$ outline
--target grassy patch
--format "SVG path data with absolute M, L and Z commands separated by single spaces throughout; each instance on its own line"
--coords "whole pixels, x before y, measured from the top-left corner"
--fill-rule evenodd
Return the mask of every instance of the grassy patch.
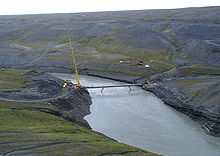
M 89 43 L 89 39 L 84 37 L 70 36 L 71 40 L 72 41 L 73 41 L 77 42 L 83 46 L 87 46 Z M 62 36 L 58 38 L 58 42 L 61 44 L 69 43 L 69 41 L 67 37 L 66 36 Z
M 145 63 L 143 64 L 147 64 L 151 66 L 159 69 L 159 68 L 163 71 L 169 70 L 175 67 L 172 63 L 169 62 L 169 60 L 171 60 L 175 58 L 176 57 L 175 53 L 171 52 L 161 51 L 155 52 L 151 52 L 147 51 L 144 49 L 136 49 L 132 48 L 124 43 L 113 38 L 108 38 L 102 39 L 97 37 L 90 41 L 89 46 L 96 48 L 97 51 L 103 53 L 107 53 L 120 54 L 125 56 L 128 58 L 125 60 L 129 60 L 130 61 L 132 65 L 134 65 L 138 63 L 138 60 L 141 60 Z M 116 63 L 119 64 L 119 62 L 118 60 L 114 60 L 118 62 Z M 151 60 L 154 60 L 152 63 Z
M 45 59 L 50 60 L 54 59 L 57 60 L 72 60 L 72 56 L 60 56 L 54 55 L 50 55 L 48 56 L 44 56 Z
M 75 56 L 76 60 L 76 61 L 81 60 L 94 60 L 95 58 L 95 57 L 81 56 Z
M 205 66 L 203 65 L 192 65 L 194 66 L 186 67 L 181 68 L 181 69 L 183 73 L 192 74 L 200 74 L 215 75 L 220 75 L 220 69 L 218 68 Z
M 98 52 L 109 53 L 121 54 L 126 56 L 139 57 L 153 57 L 164 58 L 164 56 L 168 56 L 169 54 L 168 52 L 162 51 L 154 52 L 150 52 L 144 49 L 137 49 L 130 46 L 128 44 L 118 40 L 112 37 L 107 38 L 97 37 L 96 37 L 89 42 L 89 46 L 96 48 L 96 49 Z
M 154 155 L 154 154 L 137 148 L 113 141 L 103 137 L 99 136 L 91 131 L 66 121 L 60 117 L 56 116 L 46 113 L 27 109 L 28 108 L 36 107 L 37 108 L 45 108 L 59 111 L 55 107 L 51 106 L 44 106 L 40 105 L 26 104 L 7 102 L 0 102 L 0 143 L 5 143 L 0 146 L 0 154 L 4 154 L 9 152 L 23 150 L 28 149 L 34 154 L 38 153 L 38 154 L 61 155 L 67 154 L 76 155 L 90 155 L 92 154 L 97 155 L 107 153 L 118 153 L 126 151 L 135 151 L 134 154 L 147 155 Z M 133 152 L 129 153 L 133 155 Z
M 146 72 L 142 71 L 144 72 L 140 72 L 132 71 L 132 72 L 118 71 L 110 70 L 112 71 L 109 71 L 107 72 L 115 75 L 127 75 L 139 77 L 140 76 L 147 76 Z
M 212 81 L 212 79 L 202 78 L 198 78 L 196 79 L 186 79 L 177 81 L 178 84 L 182 86 L 190 85 L 200 83 L 208 82 Z M 215 80 L 217 79 L 213 79 L 213 81 Z
M 126 66 L 137 66 L 139 60 L 143 61 L 145 66 L 145 64 L 146 64 L 150 66 L 150 70 L 147 75 L 150 75 L 155 74 L 161 72 L 167 71 L 175 67 L 175 65 L 169 60 L 172 60 L 176 58 L 176 56 L 175 52 L 160 51 L 154 52 L 147 51 L 144 49 L 136 49 L 123 42 L 119 41 L 112 37 L 107 38 L 99 37 L 94 38 L 90 40 L 87 39 L 74 36 L 71 36 L 72 41 L 78 42 L 79 43 L 84 46 L 95 48 L 97 52 L 101 53 L 112 54 L 119 54 L 123 56 L 125 56 L 125 58 L 121 59 L 117 59 L 100 58 L 98 59 L 90 57 L 78 56 L 77 60 L 88 60 L 101 63 L 120 64 L 121 60 L 125 61 L 130 61 L 130 64 L 123 64 Z M 108 71 L 108 72 L 112 72 L 118 74 L 130 75 L 137 76 L 146 76 L 146 72 L 141 72 L 143 73 L 137 72 L 128 72 Z M 51 60 L 49 59 L 64 60 L 71 60 L 71 57 L 65 56 L 45 56 L 46 59 Z M 60 38 L 61 43 L 68 43 L 68 42 L 67 38 L 63 37 Z M 114 27 L 115 31 L 122 31 L 123 27 Z M 142 66 L 138 66 L 138 68 L 143 69 L 146 67 Z M 102 72 L 107 72 L 107 71 L 108 70 L 104 71 Z
M 50 60 L 54 59 L 57 60 L 72 60 L 72 56 L 60 56 L 54 55 L 50 55 L 48 56 L 44 56 L 45 59 Z M 94 57 L 80 56 L 75 56 L 76 61 L 81 60 L 93 60 L 94 58 Z
M 216 70 L 220 70 L 220 68 L 208 66 L 201 64 L 194 64 L 196 65 L 192 65 L 191 67 L 198 68 L 211 69 Z
M 125 28 L 122 26 L 111 26 L 111 28 L 112 28 L 114 32 L 120 32 L 124 30 Z
M 117 40 L 116 39 L 111 37 L 107 38 L 104 38 L 98 37 L 93 39 L 89 42 L 89 46 L 93 47 L 94 49 L 95 47 L 98 52 L 106 53 L 121 54 L 127 56 L 142 56 L 146 51 L 143 49 L 135 49 L 130 47 L 121 41 Z
M 19 88 L 27 86 L 25 85 L 26 83 L 32 81 L 29 79 L 25 79 L 21 77 L 22 73 L 24 74 L 24 73 L 28 72 L 28 70 L 24 70 L 12 69 L 4 69 L 4 72 L 1 68 L 0 71 L 0 88 Z
M 33 44 L 27 44 L 22 42 L 24 41 L 17 40 L 13 40 L 9 42 L 13 45 L 12 46 L 23 50 L 32 51 L 47 51 L 48 49 L 40 47 L 39 45 Z

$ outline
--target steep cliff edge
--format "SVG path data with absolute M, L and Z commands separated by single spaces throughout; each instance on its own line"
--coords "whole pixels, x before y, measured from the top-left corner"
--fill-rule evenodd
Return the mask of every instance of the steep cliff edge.
M 90 106 L 92 103 L 91 98 L 88 91 L 82 88 L 75 90 L 70 87 L 62 88 L 64 81 L 44 72 L 30 71 L 23 71 L 12 69 L 6 69 L 0 73 L 0 76 L 7 75 L 4 73 L 12 74 L 20 71 L 20 75 L 17 75 L 21 80 L 26 79 L 25 86 L 21 88 L 0 88 L 0 101 L 12 102 L 29 103 L 39 105 L 54 106 L 60 110 L 59 112 L 48 112 L 61 117 L 70 121 L 70 119 L 66 116 L 65 118 L 65 113 L 66 113 L 72 116 L 71 122 L 89 128 L 91 127 L 88 124 L 84 119 L 86 115 L 90 114 Z
M 219 104 L 220 98 L 220 79 L 218 75 L 189 74 L 183 73 L 182 68 L 176 68 L 171 71 L 164 73 L 159 74 L 151 77 L 151 83 L 144 85 L 144 89 L 153 93 L 161 99 L 168 105 L 187 115 L 192 119 L 200 123 L 207 134 L 219 137 L 220 135 L 220 102 Z
M 63 89 L 62 87 L 63 81 L 48 74 L 43 72 L 21 70 L 9 69 L 0 70 L 0 142 L 0 155 L 109 155 L 113 154 L 120 155 L 157 155 L 152 153 L 127 145 L 118 142 L 112 139 L 107 138 L 102 134 L 92 131 L 89 125 L 83 118 L 90 113 L 89 109 L 92 102 L 89 93 L 83 88 L 76 90 L 69 87 Z

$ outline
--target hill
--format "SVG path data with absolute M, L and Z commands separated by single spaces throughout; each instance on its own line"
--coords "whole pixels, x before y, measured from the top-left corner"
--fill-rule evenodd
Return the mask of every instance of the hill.
M 40 70 L 48 72 L 54 72 L 73 73 L 71 55 L 66 35 L 70 35 L 73 42 L 73 47 L 76 54 L 78 66 L 80 73 L 134 83 L 139 82 L 143 82 L 147 79 L 161 86 L 158 91 L 157 85 L 148 89 L 164 100 L 169 105 L 187 114 L 191 114 L 192 118 L 200 122 L 205 128 L 209 134 L 216 135 L 220 134 L 219 122 L 220 106 L 218 101 L 220 96 L 219 87 L 214 87 L 219 85 L 220 65 L 220 6 L 215 7 L 193 8 L 162 10 L 150 10 L 128 11 L 109 12 L 62 14 L 53 14 L 10 16 L 0 16 L 0 67 L 5 68 L 16 68 L 23 69 Z M 173 93 L 173 99 L 166 93 L 170 91 Z M 200 115 L 200 119 L 195 117 Z M 177 102 L 181 100 L 181 104 Z M 201 97 L 206 97 L 201 100 Z

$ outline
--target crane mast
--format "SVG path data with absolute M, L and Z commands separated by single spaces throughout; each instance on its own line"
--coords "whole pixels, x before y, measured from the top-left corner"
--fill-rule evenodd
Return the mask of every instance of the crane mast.
M 82 86 L 79 81 L 79 78 L 77 68 L 75 59 L 74 54 L 74 53 L 73 49 L 70 35 L 67 36 L 70 44 L 70 47 L 72 54 L 73 63 L 76 77 L 77 81 L 77 85 L 76 83 L 75 87 L 81 87 Z

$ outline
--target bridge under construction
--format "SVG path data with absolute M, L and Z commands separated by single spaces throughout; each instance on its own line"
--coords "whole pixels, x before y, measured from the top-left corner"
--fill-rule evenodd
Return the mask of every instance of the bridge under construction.
M 127 87 L 131 90 L 132 90 L 131 87 L 132 86 L 138 86 L 142 87 L 142 85 L 140 84 L 121 84 L 119 85 L 109 85 L 103 86 L 105 85 L 101 86 L 84 86 L 84 88 L 91 89 L 102 88 L 101 92 L 106 88 L 119 87 Z
M 73 64 L 75 72 L 77 82 L 78 83 L 74 85 L 74 89 L 77 89 L 81 87 L 88 89 L 91 89 L 102 88 L 101 93 L 105 88 L 120 87 L 127 87 L 131 90 L 132 90 L 131 87 L 132 86 L 140 86 L 140 87 L 143 85 L 139 84 L 126 84 L 112 85 L 108 85 L 104 86 L 106 85 L 98 86 L 82 86 L 80 83 L 79 79 L 78 72 L 76 64 L 76 62 L 73 49 L 71 39 L 72 38 L 68 35 L 67 37 L 69 41 L 71 51 L 72 55 Z M 66 80 L 67 83 L 65 83 L 64 82 L 63 88 L 64 88 L 68 85 L 68 82 L 71 80 Z

